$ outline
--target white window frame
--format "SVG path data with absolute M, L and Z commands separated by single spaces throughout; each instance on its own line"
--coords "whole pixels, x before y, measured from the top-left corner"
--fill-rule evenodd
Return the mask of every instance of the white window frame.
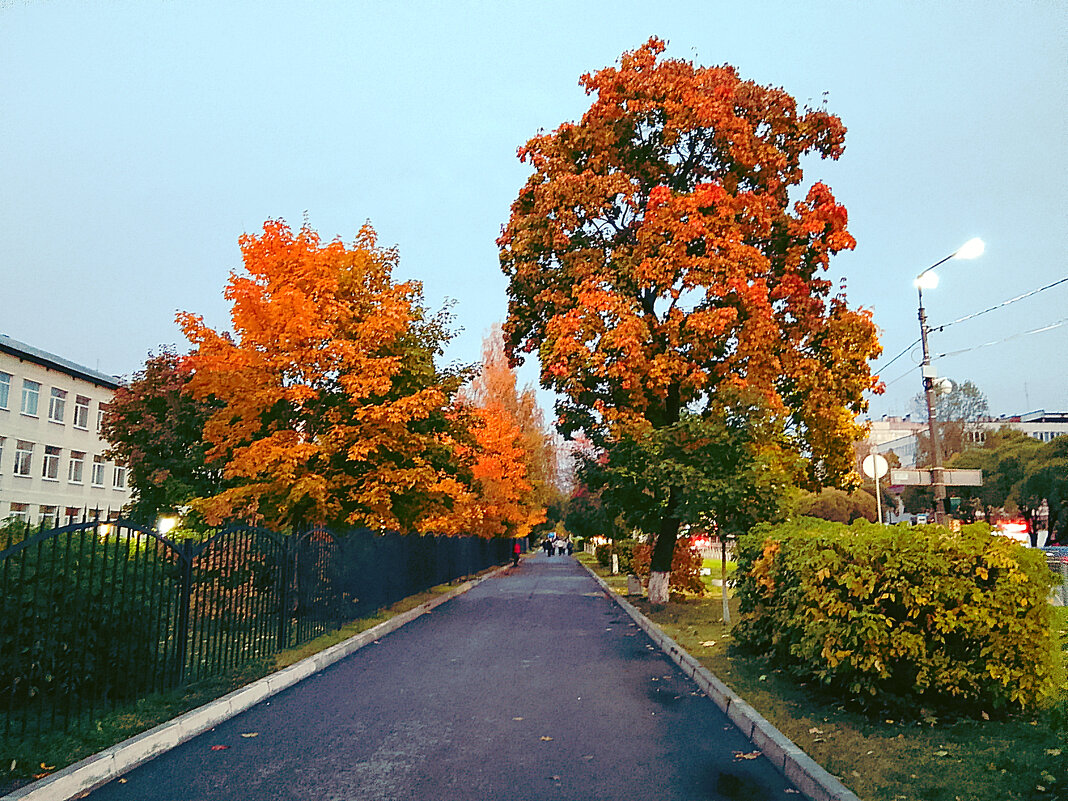
M 55 505 L 43 505 L 38 506 L 38 523 L 44 528 L 47 523 L 47 528 L 54 528 L 58 526 L 59 507 Z
M 88 430 L 89 411 L 91 399 L 80 395 L 76 395 L 74 410 L 74 416 L 73 423 L 74 427 L 83 430 Z
M 117 490 L 126 490 L 127 471 L 127 467 L 117 464 L 113 467 L 113 488 Z
M 39 407 L 41 384 L 27 379 L 22 379 L 21 414 L 32 417 L 37 417 Z
M 29 517 L 29 504 L 17 502 L 10 502 L 8 519 L 18 521 L 24 523 L 28 523 Z
M 82 485 L 84 480 L 84 469 L 86 453 L 72 450 L 70 454 L 68 468 L 68 483 Z
M 0 409 L 7 410 L 9 409 L 10 390 L 12 375 L 6 372 L 0 371 Z
M 106 462 L 102 456 L 97 455 L 93 457 L 91 477 L 91 485 L 94 487 L 104 487 L 104 479 Z
M 49 421 L 61 424 L 65 424 L 65 411 L 67 391 L 52 386 L 49 399 Z
M 42 478 L 47 481 L 58 481 L 60 460 L 62 451 L 61 447 L 45 445 L 45 450 L 42 471 Z
M 0 435 L 0 473 L 2 473 L 3 461 L 3 450 L 4 444 L 6 440 L 6 437 Z
M 35 442 L 17 440 L 16 443 L 15 458 L 13 471 L 13 475 L 28 477 L 32 476 L 32 461 Z

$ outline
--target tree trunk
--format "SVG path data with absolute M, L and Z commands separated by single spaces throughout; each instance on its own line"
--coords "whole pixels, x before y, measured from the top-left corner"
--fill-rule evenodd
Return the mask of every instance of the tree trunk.
M 668 503 L 661 521 L 660 529 L 653 548 L 650 565 L 649 599 L 651 603 L 662 605 L 669 601 L 669 580 L 674 551 L 680 524 L 674 513 L 676 503 L 674 490 L 669 495 Z

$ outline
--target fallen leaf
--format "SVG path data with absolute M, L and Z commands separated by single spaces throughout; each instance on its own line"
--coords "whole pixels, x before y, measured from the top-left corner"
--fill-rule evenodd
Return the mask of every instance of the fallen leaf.
M 521 717 L 513 717 L 512 720 L 515 721 L 522 721 L 524 718 L 520 716 Z
M 256 737 L 258 736 L 258 732 L 249 732 L 245 733 L 241 733 L 241 737 L 246 738 L 251 738 Z
M 861 774 L 855 770 L 853 770 L 852 772 L 851 770 L 851 775 L 855 777 L 856 778 L 861 778 Z
M 595 756 L 591 754 L 592 755 L 584 755 L 582 758 L 585 760 L 592 760 Z
M 37 774 L 34 774 L 33 777 L 35 779 L 39 779 L 47 777 L 50 774 L 46 773 L 41 773 Z
M 822 735 L 824 732 L 820 729 L 816 727 L 812 727 L 808 730 L 810 734 L 813 734 Z
M 121 778 L 117 781 L 120 783 L 127 783 L 128 780 L 124 778 Z
M 41 763 L 40 764 L 40 768 L 46 770 L 50 771 L 55 769 L 55 765 L 51 766 L 47 765 L 43 762 Z
M 557 775 L 553 775 L 551 778 L 555 781 L 560 781 L 561 777 Z
M 214 751 L 225 750 L 230 747 L 227 745 L 212 745 L 210 750 Z
M 711 647 L 715 645 L 717 641 L 711 640 L 707 641 L 704 641 L 700 643 L 703 647 Z
M 1057 756 L 1061 756 L 1063 750 L 1059 749 L 1048 749 L 1045 751 L 1046 755 L 1057 757 Z
M 767 679 L 767 675 L 765 674 L 766 675 L 761 675 L 758 680 L 761 681 L 766 681 Z
M 735 759 L 753 760 L 758 758 L 763 754 L 759 750 L 745 753 L 741 752 L 733 752 Z
M 943 757 L 948 756 L 949 752 L 944 750 L 942 750 L 934 752 L 934 755 L 938 757 Z
M 553 738 L 549 736 L 543 736 L 540 738 L 542 742 L 543 741 L 548 742 L 546 741 L 551 741 Z
M 989 721 L 990 719 L 989 715 L 985 711 L 981 711 L 981 716 L 985 721 Z

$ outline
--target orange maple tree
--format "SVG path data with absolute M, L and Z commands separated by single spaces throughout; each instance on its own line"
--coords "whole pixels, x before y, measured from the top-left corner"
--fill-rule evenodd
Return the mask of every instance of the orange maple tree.
M 232 487 L 195 503 L 210 523 L 230 519 L 262 520 L 274 526 L 299 526 L 314 523 L 350 524 L 378 528 L 454 533 L 459 525 L 451 510 L 471 493 L 457 466 L 456 416 L 449 401 L 462 382 L 461 375 L 438 372 L 433 362 L 448 334 L 443 316 L 428 317 L 421 304 L 421 286 L 416 282 L 393 282 L 397 251 L 380 247 L 369 224 L 362 227 L 351 247 L 337 240 L 324 244 L 307 223 L 295 233 L 282 221 L 267 221 L 261 234 L 241 236 L 244 270 L 232 273 L 223 295 L 232 303 L 232 333 L 212 330 L 199 316 L 180 312 L 177 321 L 194 348 L 187 358 L 193 394 L 222 404 L 203 427 L 210 460 L 223 465 Z
M 519 391 L 514 371 L 508 364 L 500 328 L 495 326 L 483 343 L 483 359 L 478 373 L 462 394 L 462 400 L 469 412 L 474 447 L 470 450 L 475 498 L 465 513 L 465 524 L 472 532 L 487 536 L 505 535 L 523 537 L 546 520 L 546 507 L 557 495 L 557 455 L 553 437 L 546 429 L 532 389 Z
M 852 309 L 822 274 L 834 253 L 854 247 L 845 209 L 822 182 L 802 190 L 802 157 L 838 158 L 844 150 L 845 127 L 827 110 L 800 109 L 787 92 L 742 80 L 732 66 L 704 67 L 661 57 L 666 45 L 655 37 L 613 66 L 580 79 L 593 102 L 580 121 L 532 138 L 518 154 L 534 171 L 517 196 L 498 242 L 502 268 L 510 281 L 506 335 L 514 360 L 533 350 L 540 356 L 543 385 L 562 394 L 557 407 L 563 433 L 582 430 L 600 443 L 631 433 L 674 426 L 686 409 L 698 414 L 716 405 L 721 387 L 758 396 L 779 420 L 793 447 L 806 458 L 808 484 L 842 482 L 851 473 L 851 444 L 861 431 L 854 418 L 867 406 L 863 393 L 879 387 L 867 364 L 880 350 L 869 312 Z M 653 555 L 653 570 L 667 574 L 679 524 L 669 501 L 665 508 Z

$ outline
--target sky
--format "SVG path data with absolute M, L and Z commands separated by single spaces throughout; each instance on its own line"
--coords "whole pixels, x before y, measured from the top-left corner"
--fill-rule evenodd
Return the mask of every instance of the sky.
M 229 309 L 221 293 L 231 270 L 240 269 L 239 236 L 279 217 L 297 228 L 304 219 L 324 238 L 351 242 L 365 220 L 401 255 L 397 279 L 419 279 L 431 310 L 452 299 L 459 332 L 446 353 L 446 361 L 476 362 L 485 333 L 507 314 L 507 294 L 495 241 L 529 169 L 516 159 L 516 148 L 539 132 L 579 118 L 591 102 L 577 82 L 655 35 L 669 42 L 666 56 L 735 66 L 743 78 L 787 89 L 803 106 L 825 104 L 849 128 L 841 160 L 807 164 L 806 183 L 822 179 L 847 208 L 857 248 L 832 260 L 831 279 L 844 280 L 851 305 L 872 309 L 885 351 L 876 366 L 887 392 L 871 398 L 870 417 L 907 414 L 920 390 L 916 276 L 975 236 L 986 241 L 983 257 L 941 265 L 939 286 L 923 293 L 930 324 L 936 327 L 1068 277 L 1068 5 L 1061 0 L 948 2 L 575 2 L 248 2 L 165 0 L 0 0 L 0 332 L 109 374 L 130 375 L 163 343 L 187 347 L 173 321 L 177 311 L 194 311 L 219 330 L 229 326 Z M 1068 412 L 1068 282 L 930 335 L 939 375 L 979 385 L 996 416 L 1040 409 Z M 537 383 L 537 364 L 522 367 L 521 381 Z

